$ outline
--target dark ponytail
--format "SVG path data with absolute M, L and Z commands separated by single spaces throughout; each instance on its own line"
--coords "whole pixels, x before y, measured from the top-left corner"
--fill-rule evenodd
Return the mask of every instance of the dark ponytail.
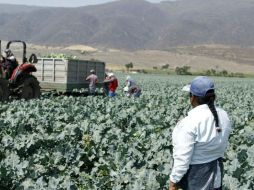
M 216 96 L 214 92 L 214 90 L 210 90 L 206 93 L 205 97 L 197 97 L 197 100 L 198 104 L 207 104 L 214 117 L 215 121 L 215 126 L 217 131 L 220 132 L 221 132 L 221 129 L 219 125 L 219 120 L 217 112 L 215 107 L 214 102 L 216 98 Z

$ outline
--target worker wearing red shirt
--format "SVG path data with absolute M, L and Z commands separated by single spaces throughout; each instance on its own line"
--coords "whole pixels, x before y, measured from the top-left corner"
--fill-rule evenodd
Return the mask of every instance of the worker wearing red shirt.
M 111 97 L 115 97 L 116 95 L 116 90 L 118 86 L 118 81 L 114 74 L 113 73 L 109 73 L 108 75 L 108 79 L 106 79 L 105 78 L 104 83 L 108 84 L 109 89 L 109 93 L 108 96 Z

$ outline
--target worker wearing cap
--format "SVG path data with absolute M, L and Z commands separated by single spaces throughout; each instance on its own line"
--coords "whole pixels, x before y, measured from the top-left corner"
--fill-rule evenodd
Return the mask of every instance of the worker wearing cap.
M 128 75 L 126 78 L 126 86 L 129 88 L 136 85 L 136 82 L 131 78 L 132 77 Z
M 135 97 L 139 97 L 141 94 L 141 88 L 138 86 L 137 85 L 135 81 L 129 76 L 127 76 L 126 79 L 126 86 L 124 87 L 124 91 L 127 97 L 129 97 L 133 95 Z
M 98 78 L 97 75 L 96 75 L 94 70 L 92 70 L 94 69 L 90 70 L 90 74 L 86 79 L 86 81 L 89 81 L 89 91 L 91 95 L 95 95 L 96 89 L 96 83 L 98 82 Z
M 170 190 L 175 190 L 179 188 L 186 190 L 218 190 L 222 188 L 222 158 L 227 147 L 229 135 L 231 131 L 231 124 L 228 115 L 223 109 L 214 106 L 215 95 L 214 84 L 207 76 L 198 76 L 189 84 L 182 89 L 190 93 L 190 102 L 193 108 L 188 114 L 188 116 L 183 119 L 177 124 L 172 133 L 173 155 L 174 162 L 170 177 Z
M 107 79 L 104 80 L 104 84 L 108 84 L 109 91 L 108 94 L 109 97 L 115 97 L 116 95 L 116 90 L 118 86 L 118 80 L 114 74 L 115 73 L 109 73 Z

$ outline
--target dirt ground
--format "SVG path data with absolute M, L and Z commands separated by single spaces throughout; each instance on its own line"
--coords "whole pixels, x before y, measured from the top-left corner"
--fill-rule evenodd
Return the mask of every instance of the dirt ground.
M 144 50 L 143 51 L 129 52 L 120 51 L 118 52 L 98 52 L 86 55 L 84 58 L 87 59 L 97 59 L 105 61 L 110 69 L 125 69 L 125 64 L 132 62 L 134 66 L 134 69 L 153 69 L 155 66 L 159 69 L 164 65 L 168 64 L 170 69 L 174 70 L 177 67 L 190 66 L 192 71 L 198 72 L 201 71 L 205 71 L 209 69 L 214 69 L 218 71 L 227 70 L 228 72 L 252 73 L 254 73 L 254 58 L 253 60 L 253 64 L 241 62 L 238 62 L 234 60 L 229 60 L 224 58 L 202 55 L 197 54 L 181 53 L 169 51 Z
M 232 47 L 221 45 L 203 45 L 187 47 L 178 47 L 162 51 L 160 50 L 149 50 L 127 51 L 102 48 L 98 48 L 82 45 L 75 45 L 68 47 L 50 47 L 28 44 L 27 47 L 28 56 L 32 53 L 36 53 L 39 58 L 53 53 L 58 54 L 62 53 L 68 55 L 74 55 L 81 59 L 89 60 L 92 59 L 103 61 L 107 63 L 107 69 L 114 70 L 122 70 L 126 69 L 125 64 L 132 62 L 134 66 L 134 69 L 148 69 L 152 70 L 154 68 L 160 69 L 164 65 L 169 65 L 169 69 L 173 70 L 177 67 L 190 66 L 192 72 L 202 72 L 211 69 L 218 71 L 227 70 L 228 72 L 250 74 L 254 74 L 254 48 Z M 21 47 L 17 47 L 18 50 Z M 3 50 L 4 45 L 2 45 Z

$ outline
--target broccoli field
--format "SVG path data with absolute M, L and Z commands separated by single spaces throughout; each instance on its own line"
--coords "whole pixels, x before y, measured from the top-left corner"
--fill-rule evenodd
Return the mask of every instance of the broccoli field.
M 172 165 L 172 154 L 171 133 L 177 122 L 186 115 L 191 108 L 188 101 L 188 93 L 181 91 L 183 86 L 191 81 L 193 77 L 187 76 L 132 75 L 142 89 L 141 98 L 125 97 L 122 91 L 124 84 L 125 75 L 121 74 L 117 77 L 121 83 L 118 89 L 118 94 L 116 98 L 111 98 L 100 96 L 72 96 L 56 95 L 52 93 L 43 93 L 40 99 L 27 101 L 14 99 L 0 104 L 0 189 L 6 190 L 11 189 L 34 189 L 38 190 L 47 189 L 73 189 L 90 190 L 103 189 L 157 190 L 168 189 L 169 177 Z M 254 79 L 242 78 L 218 78 L 214 78 L 216 89 L 217 99 L 216 104 L 227 111 L 232 121 L 234 128 L 230 138 L 230 142 L 225 158 L 224 189 L 229 190 L 243 189 L 242 190 L 254 189 L 254 83 Z

